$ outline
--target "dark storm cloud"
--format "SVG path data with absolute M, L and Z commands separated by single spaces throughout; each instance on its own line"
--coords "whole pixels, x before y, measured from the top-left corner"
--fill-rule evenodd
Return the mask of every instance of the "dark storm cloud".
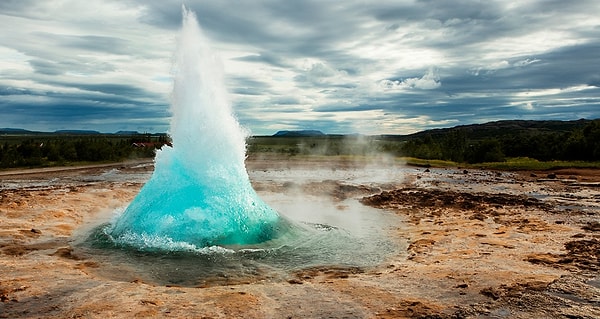
M 252 78 L 241 76 L 229 76 L 226 80 L 231 92 L 235 94 L 246 95 L 261 95 L 266 93 L 270 91 L 271 86 L 267 83 L 263 81 Z
M 380 5 L 369 6 L 365 7 L 378 19 L 386 21 L 417 21 L 425 19 L 433 19 L 445 22 L 454 19 L 483 20 L 494 20 L 500 17 L 501 8 L 492 2 L 468 1 L 469 0 L 453 1 L 420 0 L 413 3 L 409 3 L 385 2 Z
M 29 96 L 44 98 L 44 103 L 35 103 L 35 97 L 33 100 L 5 99 L 0 100 L 0 112 L 8 123 L 13 126 L 31 128 L 36 126 L 43 130 L 71 129 L 75 128 L 98 130 L 104 132 L 115 132 L 124 127 L 152 131 L 152 127 L 160 131 L 165 131 L 164 123 L 169 117 L 166 106 L 157 103 L 123 99 L 116 96 L 87 95 L 83 94 L 79 96 L 52 93 L 32 92 Z M 146 112 L 140 112 L 141 108 Z
M 68 86 L 73 87 L 86 91 L 97 92 L 112 95 L 123 97 L 127 97 L 126 100 L 139 98 L 146 98 L 155 100 L 160 99 L 160 95 L 150 92 L 135 86 L 130 85 L 118 84 L 109 84 L 105 83 L 101 84 L 92 84 L 76 83 L 72 83 Z
M 549 89 L 553 88 L 562 89 L 579 85 L 594 85 L 598 80 L 600 73 L 594 66 L 600 64 L 600 55 L 596 54 L 600 51 L 600 43 L 588 43 L 584 44 L 566 47 L 538 55 L 514 58 L 508 61 L 506 66 L 500 69 L 480 70 L 449 70 L 449 74 L 444 77 L 442 90 L 451 95 L 459 93 L 474 92 L 507 92 L 537 89 Z
M 127 42 L 122 39 L 113 37 L 89 35 L 82 36 L 62 35 L 53 35 L 45 33 L 41 33 L 40 36 L 54 38 L 52 41 L 58 43 L 58 44 L 67 48 L 80 49 L 95 52 L 101 52 L 117 54 L 127 54 L 131 53 L 127 46 Z
M 531 68 L 525 68 L 532 73 L 524 73 L 523 76 L 532 79 L 531 85 L 537 83 L 546 87 L 554 87 L 563 88 L 568 86 L 586 84 L 591 85 L 597 79 L 600 74 L 600 70 L 596 66 L 600 65 L 600 41 L 593 43 L 586 43 L 581 45 L 569 46 L 536 56 L 541 62 L 533 64 Z
M 63 74 L 65 71 L 64 66 L 59 63 L 52 61 L 37 59 L 33 59 L 28 62 L 35 70 L 38 73 L 48 75 L 56 75 Z
M 286 96 L 274 96 L 268 101 L 273 105 L 298 105 L 300 102 L 300 100 L 294 97 Z
M 256 24 L 262 18 L 257 14 L 261 12 L 262 5 L 257 5 L 250 2 L 241 2 L 213 1 L 211 2 L 195 2 L 185 4 L 187 8 L 195 12 L 202 27 L 211 37 L 231 42 L 246 41 L 250 43 L 262 43 L 277 40 L 267 28 L 261 28 L 260 25 L 265 25 L 265 19 L 262 24 Z M 140 17 L 140 21 L 162 28 L 176 30 L 180 28 L 182 16 L 181 9 L 181 2 L 168 0 L 164 1 L 139 1 L 145 7 L 144 14 Z
M 22 17 L 25 16 L 29 16 L 28 9 L 30 8 L 35 4 L 36 0 L 4 0 L 0 2 L 0 11 L 4 14 Z
M 202 27 L 211 38 L 226 42 L 239 43 L 250 45 L 264 49 L 259 52 L 258 60 L 282 66 L 281 60 L 276 59 L 277 54 L 283 53 L 287 56 L 293 57 L 318 55 L 331 50 L 332 45 L 341 39 L 352 36 L 353 22 L 352 18 L 356 15 L 360 15 L 361 11 L 355 11 L 351 4 L 347 9 L 343 6 L 336 8 L 320 1 L 291 1 L 283 2 L 274 0 L 258 2 L 232 2 L 228 1 L 196 2 L 185 5 L 195 12 Z M 146 10 L 140 21 L 160 27 L 175 29 L 180 28 L 181 18 L 181 8 L 176 1 L 144 1 Z M 245 59 L 253 59 L 248 55 Z
M 75 105 L 100 105 L 104 108 L 118 111 L 122 107 L 128 108 L 136 105 L 143 104 L 147 106 L 153 106 L 148 111 L 161 113 L 160 116 L 165 116 L 167 107 L 158 96 L 140 89 L 132 86 L 107 84 L 93 85 L 82 84 L 78 85 L 69 84 L 70 86 L 83 90 L 76 93 L 64 93 L 52 91 L 19 89 L 8 87 L 0 87 L 0 95 L 6 98 L 1 102 L 5 110 L 9 109 L 11 105 L 27 105 L 39 99 L 46 99 L 56 104 Z M 155 99 L 148 99 L 153 96 L 158 97 Z M 29 97 L 32 99 L 22 99 L 22 97 Z M 86 108 L 82 108 L 81 111 L 85 112 Z
M 31 95 L 35 93 L 31 91 L 32 90 L 20 88 L 6 87 L 1 87 L 0 85 L 0 96 L 22 95 Z

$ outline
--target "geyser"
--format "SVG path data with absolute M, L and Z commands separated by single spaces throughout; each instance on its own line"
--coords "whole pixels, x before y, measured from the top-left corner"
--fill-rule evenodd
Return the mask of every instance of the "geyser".
M 274 238 L 283 222 L 277 212 L 264 203 L 253 190 L 245 167 L 246 135 L 233 115 L 227 96 L 220 62 L 210 48 L 209 43 L 199 26 L 194 13 L 183 8 L 183 22 L 174 67 L 174 85 L 171 106 L 172 117 L 169 130 L 173 141 L 173 148 L 165 147 L 156 153 L 154 173 L 132 202 L 108 231 L 116 242 L 135 246 L 163 248 L 167 245 L 203 247 L 217 245 L 239 245 L 259 243 Z

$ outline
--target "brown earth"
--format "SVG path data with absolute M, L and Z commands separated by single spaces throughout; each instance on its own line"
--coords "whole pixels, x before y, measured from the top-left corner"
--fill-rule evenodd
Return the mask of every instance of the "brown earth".
M 139 280 L 114 280 L 98 275 L 99 262 L 77 253 L 73 246 L 74 239 L 106 219 L 110 212 L 127 204 L 143 184 L 138 181 L 85 181 L 78 176 L 100 174 L 112 169 L 131 174 L 152 169 L 138 163 L 127 163 L 116 166 L 28 171 L 0 175 L 0 318 L 144 318 L 148 317 L 201 318 L 600 318 L 600 187 L 600 171 L 575 169 L 550 172 L 497 172 L 442 169 L 406 168 L 404 179 L 393 183 L 350 184 L 342 180 L 311 181 L 298 186 L 306 192 L 340 200 L 360 197 L 363 204 L 380 208 L 396 216 L 400 221 L 391 236 L 406 244 L 406 250 L 390 256 L 386 262 L 376 267 L 320 266 L 300 270 L 279 281 L 256 281 L 198 288 L 157 285 Z M 340 169 L 361 167 L 355 163 L 299 161 L 258 159 L 248 161 L 249 170 L 283 169 L 304 166 Z M 258 191 L 286 191 L 286 185 L 265 181 L 253 181 Z

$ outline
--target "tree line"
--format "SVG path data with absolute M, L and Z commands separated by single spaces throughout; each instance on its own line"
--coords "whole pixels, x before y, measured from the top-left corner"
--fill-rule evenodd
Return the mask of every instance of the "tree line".
M 448 131 L 444 134 L 429 134 L 404 141 L 395 151 L 395 154 L 425 159 L 437 159 L 471 163 L 492 162 L 502 162 L 508 157 L 527 157 L 543 161 L 561 160 L 574 161 L 600 161 L 600 120 L 589 121 L 585 126 L 568 131 L 548 131 L 540 129 L 532 130 L 516 130 L 507 134 L 502 134 L 498 136 L 481 138 L 473 138 L 467 129 L 455 129 Z
M 600 161 L 600 120 L 580 120 L 574 121 L 547 123 L 543 121 L 529 121 L 533 123 L 519 123 L 515 121 L 493 122 L 485 124 L 427 131 L 408 136 L 370 136 L 338 135 L 279 137 L 275 136 L 252 137 L 248 141 L 249 155 L 263 153 L 277 153 L 289 155 L 368 155 L 382 152 L 399 156 L 445 160 L 463 163 L 501 162 L 510 157 L 527 157 L 543 161 L 561 160 L 570 161 Z M 21 137 L 0 136 L 0 168 L 53 166 L 76 162 L 113 162 L 134 158 L 152 158 L 155 154 L 155 150 L 170 142 L 167 135 L 152 136 L 146 135 L 123 136 L 117 135 L 57 135 L 37 136 L 36 135 Z
M 154 137 L 142 135 L 128 138 L 108 136 L 100 136 L 28 137 L 20 141 L 7 140 L 0 144 L 0 168 L 53 166 L 76 162 L 112 162 L 135 158 L 152 158 L 155 154 L 155 149 L 159 148 L 168 143 L 166 136 Z

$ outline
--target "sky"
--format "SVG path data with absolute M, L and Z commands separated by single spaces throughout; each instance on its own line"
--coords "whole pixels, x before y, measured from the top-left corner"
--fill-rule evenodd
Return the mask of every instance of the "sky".
M 221 0 L 217 1 L 184 1 L 185 5 L 196 13 L 200 24 L 222 61 L 230 103 L 241 125 L 255 135 L 269 135 L 281 130 L 318 130 L 332 134 L 408 134 L 428 129 L 503 120 L 568 120 L 600 118 L 600 0 L 441 1 L 427 0 L 331 1 Z M 172 63 L 182 19 L 182 1 L 162 0 L 1 0 L 0 8 L 0 126 L 41 131 L 84 129 L 110 133 L 122 130 L 145 132 L 167 132 L 169 127 L 169 106 L 172 87 Z

